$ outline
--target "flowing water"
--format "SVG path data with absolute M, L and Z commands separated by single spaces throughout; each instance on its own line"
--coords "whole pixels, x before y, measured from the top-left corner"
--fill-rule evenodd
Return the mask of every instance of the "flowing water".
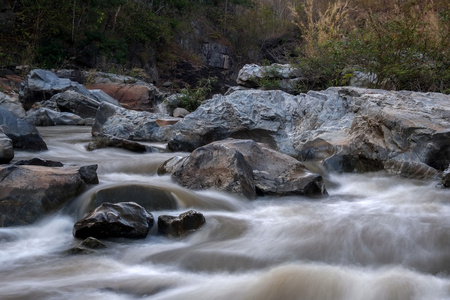
M 169 176 L 158 176 L 155 171 L 161 163 L 175 154 L 136 154 L 118 149 L 105 149 L 87 152 L 85 146 L 90 138 L 89 128 L 79 127 L 39 128 L 49 147 L 49 151 L 37 153 L 17 152 L 14 161 L 36 156 L 69 164 L 84 165 L 97 163 L 100 185 L 87 191 L 58 213 L 29 226 L 0 228 L 0 299 L 277 299 L 344 299 L 382 300 L 387 299 L 450 299 L 450 191 L 435 188 L 436 182 L 422 182 L 391 177 L 383 173 L 339 175 L 326 175 L 329 197 L 321 199 L 310 199 L 298 196 L 286 197 L 265 197 L 252 201 L 213 191 L 192 192 L 173 184 Z M 154 228 L 145 240 L 114 239 L 105 241 L 108 248 L 89 255 L 67 255 L 65 251 L 81 242 L 72 236 L 72 228 L 75 221 L 84 214 L 93 193 L 102 187 L 129 184 L 154 186 L 170 192 L 178 203 L 178 210 L 152 212 L 156 219 L 159 214 L 178 214 L 192 208 L 204 213 L 207 222 L 200 230 L 183 239 L 172 239 L 159 236 Z

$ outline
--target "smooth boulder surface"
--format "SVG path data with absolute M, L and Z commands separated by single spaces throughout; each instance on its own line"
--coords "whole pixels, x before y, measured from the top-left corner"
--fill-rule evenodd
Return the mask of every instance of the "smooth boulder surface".
M 141 206 L 133 202 L 110 203 L 106 202 L 82 219 L 76 222 L 73 229 L 73 233 L 74 237 L 84 239 L 89 237 L 100 238 L 113 238 L 122 237 L 136 239 L 145 238 L 153 225 L 154 219 L 151 213 Z
M 257 143 L 252 140 L 243 140 L 228 139 L 221 141 L 215 142 L 199 148 L 183 159 L 176 157 L 164 163 L 158 171 L 159 174 L 172 173 L 172 178 L 181 185 L 193 189 L 206 189 L 210 188 L 242 195 L 250 199 L 254 199 L 256 195 L 273 194 L 279 195 L 296 194 L 310 196 L 327 194 L 326 189 L 321 176 L 308 171 L 302 163 L 292 157 L 278 152 L 263 144 Z
M 6 164 L 10 162 L 14 157 L 14 151 L 13 144 L 10 138 L 4 134 L 3 130 L 0 126 L 0 164 Z
M 249 199 L 256 199 L 256 192 L 253 171 L 251 167 L 239 151 L 217 142 L 196 149 L 179 164 L 172 174 L 172 178 L 179 184 L 187 188 L 197 190 L 210 189 L 214 189 L 244 196 Z
M 206 221 L 204 215 L 194 210 L 190 210 L 177 216 L 166 215 L 162 215 L 158 217 L 158 229 L 159 233 L 173 237 L 180 237 L 184 236 L 190 232 L 194 231 L 201 227 Z
M 413 178 L 422 164 L 442 172 L 450 164 L 450 95 L 435 93 L 425 93 L 406 91 L 392 91 L 343 87 L 333 87 L 321 92 L 313 91 L 295 96 L 281 91 L 239 90 L 226 96 L 216 95 L 172 127 L 173 132 L 168 144 L 169 149 L 175 151 L 191 151 L 210 142 L 232 137 L 243 139 L 247 138 L 270 145 L 274 149 L 303 161 L 311 161 L 322 162 L 330 170 L 338 172 L 358 172 L 375 171 L 384 169 L 397 173 L 404 162 L 418 163 L 416 168 L 412 163 L 400 173 L 404 176 Z
M 0 127 L 2 128 L 5 135 L 12 140 L 14 149 L 29 150 L 34 151 L 47 150 L 47 146 L 35 126 L 30 124 L 23 120 L 16 117 L 10 112 L 4 108 L 0 107 Z
M 64 204 L 82 192 L 86 185 L 80 175 L 77 167 L 49 167 L 30 165 L 5 165 L 0 167 L 0 227 L 31 224 L 44 216 L 57 210 Z

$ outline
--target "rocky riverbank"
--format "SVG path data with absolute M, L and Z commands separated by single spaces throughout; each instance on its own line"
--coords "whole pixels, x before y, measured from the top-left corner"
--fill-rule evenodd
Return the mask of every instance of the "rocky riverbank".
M 246 66 L 240 74 L 238 82 L 248 87 L 235 88 L 224 95 L 216 95 L 202 104 L 198 109 L 182 118 L 171 115 L 176 107 L 172 96 L 162 93 L 155 86 L 126 77 L 99 74 L 92 90 L 68 78 L 62 78 L 47 70 L 32 70 L 21 84 L 18 99 L 0 92 L 0 150 L 2 195 L 0 201 L 1 226 L 33 222 L 77 195 L 86 186 L 78 169 L 52 166 L 12 166 L 15 150 L 45 151 L 46 146 L 35 126 L 64 125 L 92 125 L 92 140 L 88 147 L 91 151 L 104 147 L 119 147 L 137 152 L 160 151 L 174 151 L 193 152 L 188 156 L 174 158 L 161 166 L 161 172 L 170 174 L 175 182 L 190 189 L 214 189 L 237 194 L 253 200 L 257 195 L 272 194 L 286 195 L 290 193 L 311 196 L 326 194 L 326 188 L 320 175 L 309 172 L 301 162 L 313 162 L 320 165 L 328 172 L 366 172 L 383 170 L 406 177 L 430 180 L 444 180 L 442 186 L 449 187 L 447 168 L 450 162 L 450 96 L 445 94 L 378 90 L 354 87 L 337 87 L 295 95 L 281 90 L 287 83 L 275 90 L 248 88 L 250 82 L 257 83 L 266 73 L 245 74 L 249 70 L 254 70 L 255 66 Z M 55 205 L 39 204 L 46 209 L 26 210 L 24 222 L 18 221 L 24 209 L 13 193 L 27 191 L 42 204 L 50 197 Z M 35 187 L 42 177 L 62 175 L 79 179 L 69 185 L 74 187 L 66 190 L 69 183 L 48 179 L 49 184 L 39 188 L 50 192 L 61 188 L 69 194 L 55 194 L 37 193 Z M 299 74 L 285 66 L 274 66 L 281 69 L 280 78 L 292 83 Z M 167 149 L 149 147 L 146 142 L 167 142 Z M 27 186 L 20 186 L 13 190 L 8 189 L 12 182 L 26 182 Z

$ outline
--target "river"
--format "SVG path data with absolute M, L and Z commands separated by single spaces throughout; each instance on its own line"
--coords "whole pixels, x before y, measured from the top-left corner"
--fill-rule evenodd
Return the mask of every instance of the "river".
M 87 191 L 59 212 L 29 226 L 0 228 L 0 299 L 228 299 L 281 300 L 286 299 L 317 300 L 450 299 L 450 191 L 436 188 L 436 182 L 422 182 L 389 176 L 385 173 L 325 175 L 329 196 L 322 199 L 311 199 L 299 196 L 285 197 L 263 197 L 253 201 L 213 191 L 192 192 L 173 184 L 169 176 L 158 176 L 155 171 L 162 162 L 175 154 L 171 153 L 138 154 L 111 148 L 87 152 L 85 147 L 90 138 L 90 129 L 86 127 L 47 127 L 39 129 L 49 147 L 49 151 L 37 153 L 17 152 L 14 161 L 35 157 L 79 165 L 98 163 L 99 186 Z M 72 236 L 72 226 L 83 213 L 93 190 L 106 186 L 123 185 L 128 183 L 159 187 L 174 194 L 180 208 L 174 211 L 151 211 L 156 218 L 161 214 L 178 214 L 192 208 L 205 214 L 206 223 L 202 228 L 183 239 L 173 239 L 159 236 L 153 228 L 145 240 L 114 239 L 105 241 L 108 248 L 89 255 L 67 255 L 66 250 L 82 242 Z

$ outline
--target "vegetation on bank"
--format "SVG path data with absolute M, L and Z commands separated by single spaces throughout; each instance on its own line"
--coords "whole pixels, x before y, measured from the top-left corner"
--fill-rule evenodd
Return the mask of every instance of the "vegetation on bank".
M 331 86 L 347 84 L 357 70 L 371 75 L 373 88 L 402 89 L 450 93 L 450 5 L 448 0 L 288 0 L 81 0 L 61 1 L 39 0 L 4 0 L 0 5 L 0 65 L 30 65 L 35 67 L 52 68 L 70 67 L 93 68 L 120 73 L 137 67 L 142 68 L 153 62 L 160 68 L 182 59 L 199 62 L 195 49 L 183 46 L 189 33 L 200 28 L 206 32 L 202 39 L 221 42 L 231 48 L 237 69 L 245 63 L 260 63 L 264 60 L 272 62 L 291 63 L 303 70 L 306 79 L 299 83 L 298 90 L 321 89 Z

